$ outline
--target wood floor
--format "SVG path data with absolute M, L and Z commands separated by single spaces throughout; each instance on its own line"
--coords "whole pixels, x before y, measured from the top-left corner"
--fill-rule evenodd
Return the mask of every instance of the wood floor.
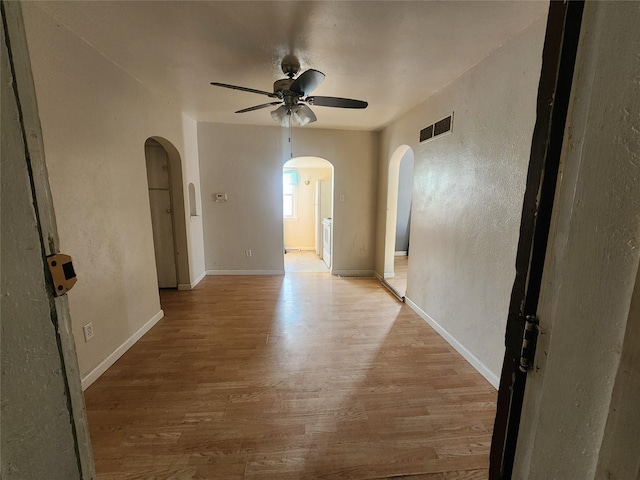
M 166 316 L 85 392 L 92 441 L 99 479 L 399 479 L 486 479 L 491 431 L 495 412 L 496 391 L 407 306 L 399 302 L 374 279 L 339 278 L 325 274 L 304 273 L 281 276 L 208 277 L 193 291 L 163 291 L 160 299 Z

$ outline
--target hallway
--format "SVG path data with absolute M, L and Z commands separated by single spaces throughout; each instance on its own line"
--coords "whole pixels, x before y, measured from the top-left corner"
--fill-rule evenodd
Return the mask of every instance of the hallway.
M 206 277 L 194 291 L 163 291 L 161 301 L 166 316 L 85 392 L 91 434 L 99 479 L 108 480 L 134 478 L 223 479 L 379 479 L 411 474 L 411 479 L 485 478 L 494 416 L 496 391 L 412 310 L 392 297 L 375 279 L 340 278 L 325 274 L 287 274 L 283 276 Z
M 329 269 L 322 259 L 313 251 L 304 251 L 295 250 L 291 251 L 287 251 L 284 256 L 284 268 L 286 273 L 329 273 Z

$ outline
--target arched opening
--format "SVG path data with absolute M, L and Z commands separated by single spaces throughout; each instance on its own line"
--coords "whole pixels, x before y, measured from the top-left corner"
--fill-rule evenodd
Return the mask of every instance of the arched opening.
M 332 264 L 333 236 L 333 165 L 325 159 L 305 156 L 293 158 L 283 165 L 283 230 L 284 234 L 285 272 L 330 272 Z
M 402 145 L 395 150 L 389 163 L 387 197 L 387 209 L 384 256 L 384 280 L 401 298 L 405 296 L 407 286 L 410 231 L 411 203 L 413 184 L 413 178 L 414 156 L 413 151 L 408 145 Z
M 182 164 L 179 152 L 168 140 L 160 137 L 149 137 L 144 144 L 154 245 L 158 283 L 158 288 L 173 288 L 186 289 L 190 288 L 190 282 L 186 227 L 186 215 L 182 175 Z

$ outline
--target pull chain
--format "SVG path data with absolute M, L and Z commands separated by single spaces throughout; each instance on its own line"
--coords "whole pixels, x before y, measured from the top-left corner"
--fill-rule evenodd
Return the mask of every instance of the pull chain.
M 290 115 L 289 120 L 289 134 L 290 152 L 290 158 L 293 158 L 293 154 L 292 135 L 292 119 Z

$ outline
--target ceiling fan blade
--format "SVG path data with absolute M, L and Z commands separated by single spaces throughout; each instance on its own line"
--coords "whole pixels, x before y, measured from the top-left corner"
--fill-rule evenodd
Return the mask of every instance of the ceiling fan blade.
M 271 102 L 263 104 L 250 107 L 236 111 L 235 113 L 243 113 L 252 111 L 272 106 L 281 104 L 280 100 L 279 102 Z
M 237 90 L 266 95 L 273 98 L 280 98 L 277 94 L 265 91 L 238 86 L 234 85 L 215 82 L 211 82 L 211 85 L 232 89 Z
M 368 102 L 363 101 L 359 100 L 336 97 L 316 96 L 312 97 L 307 97 L 305 101 L 312 105 L 321 106 L 342 108 L 361 109 L 367 108 Z
M 290 85 L 289 90 L 302 96 L 306 96 L 318 87 L 323 82 L 325 75 L 318 70 L 310 69 L 303 73 Z

